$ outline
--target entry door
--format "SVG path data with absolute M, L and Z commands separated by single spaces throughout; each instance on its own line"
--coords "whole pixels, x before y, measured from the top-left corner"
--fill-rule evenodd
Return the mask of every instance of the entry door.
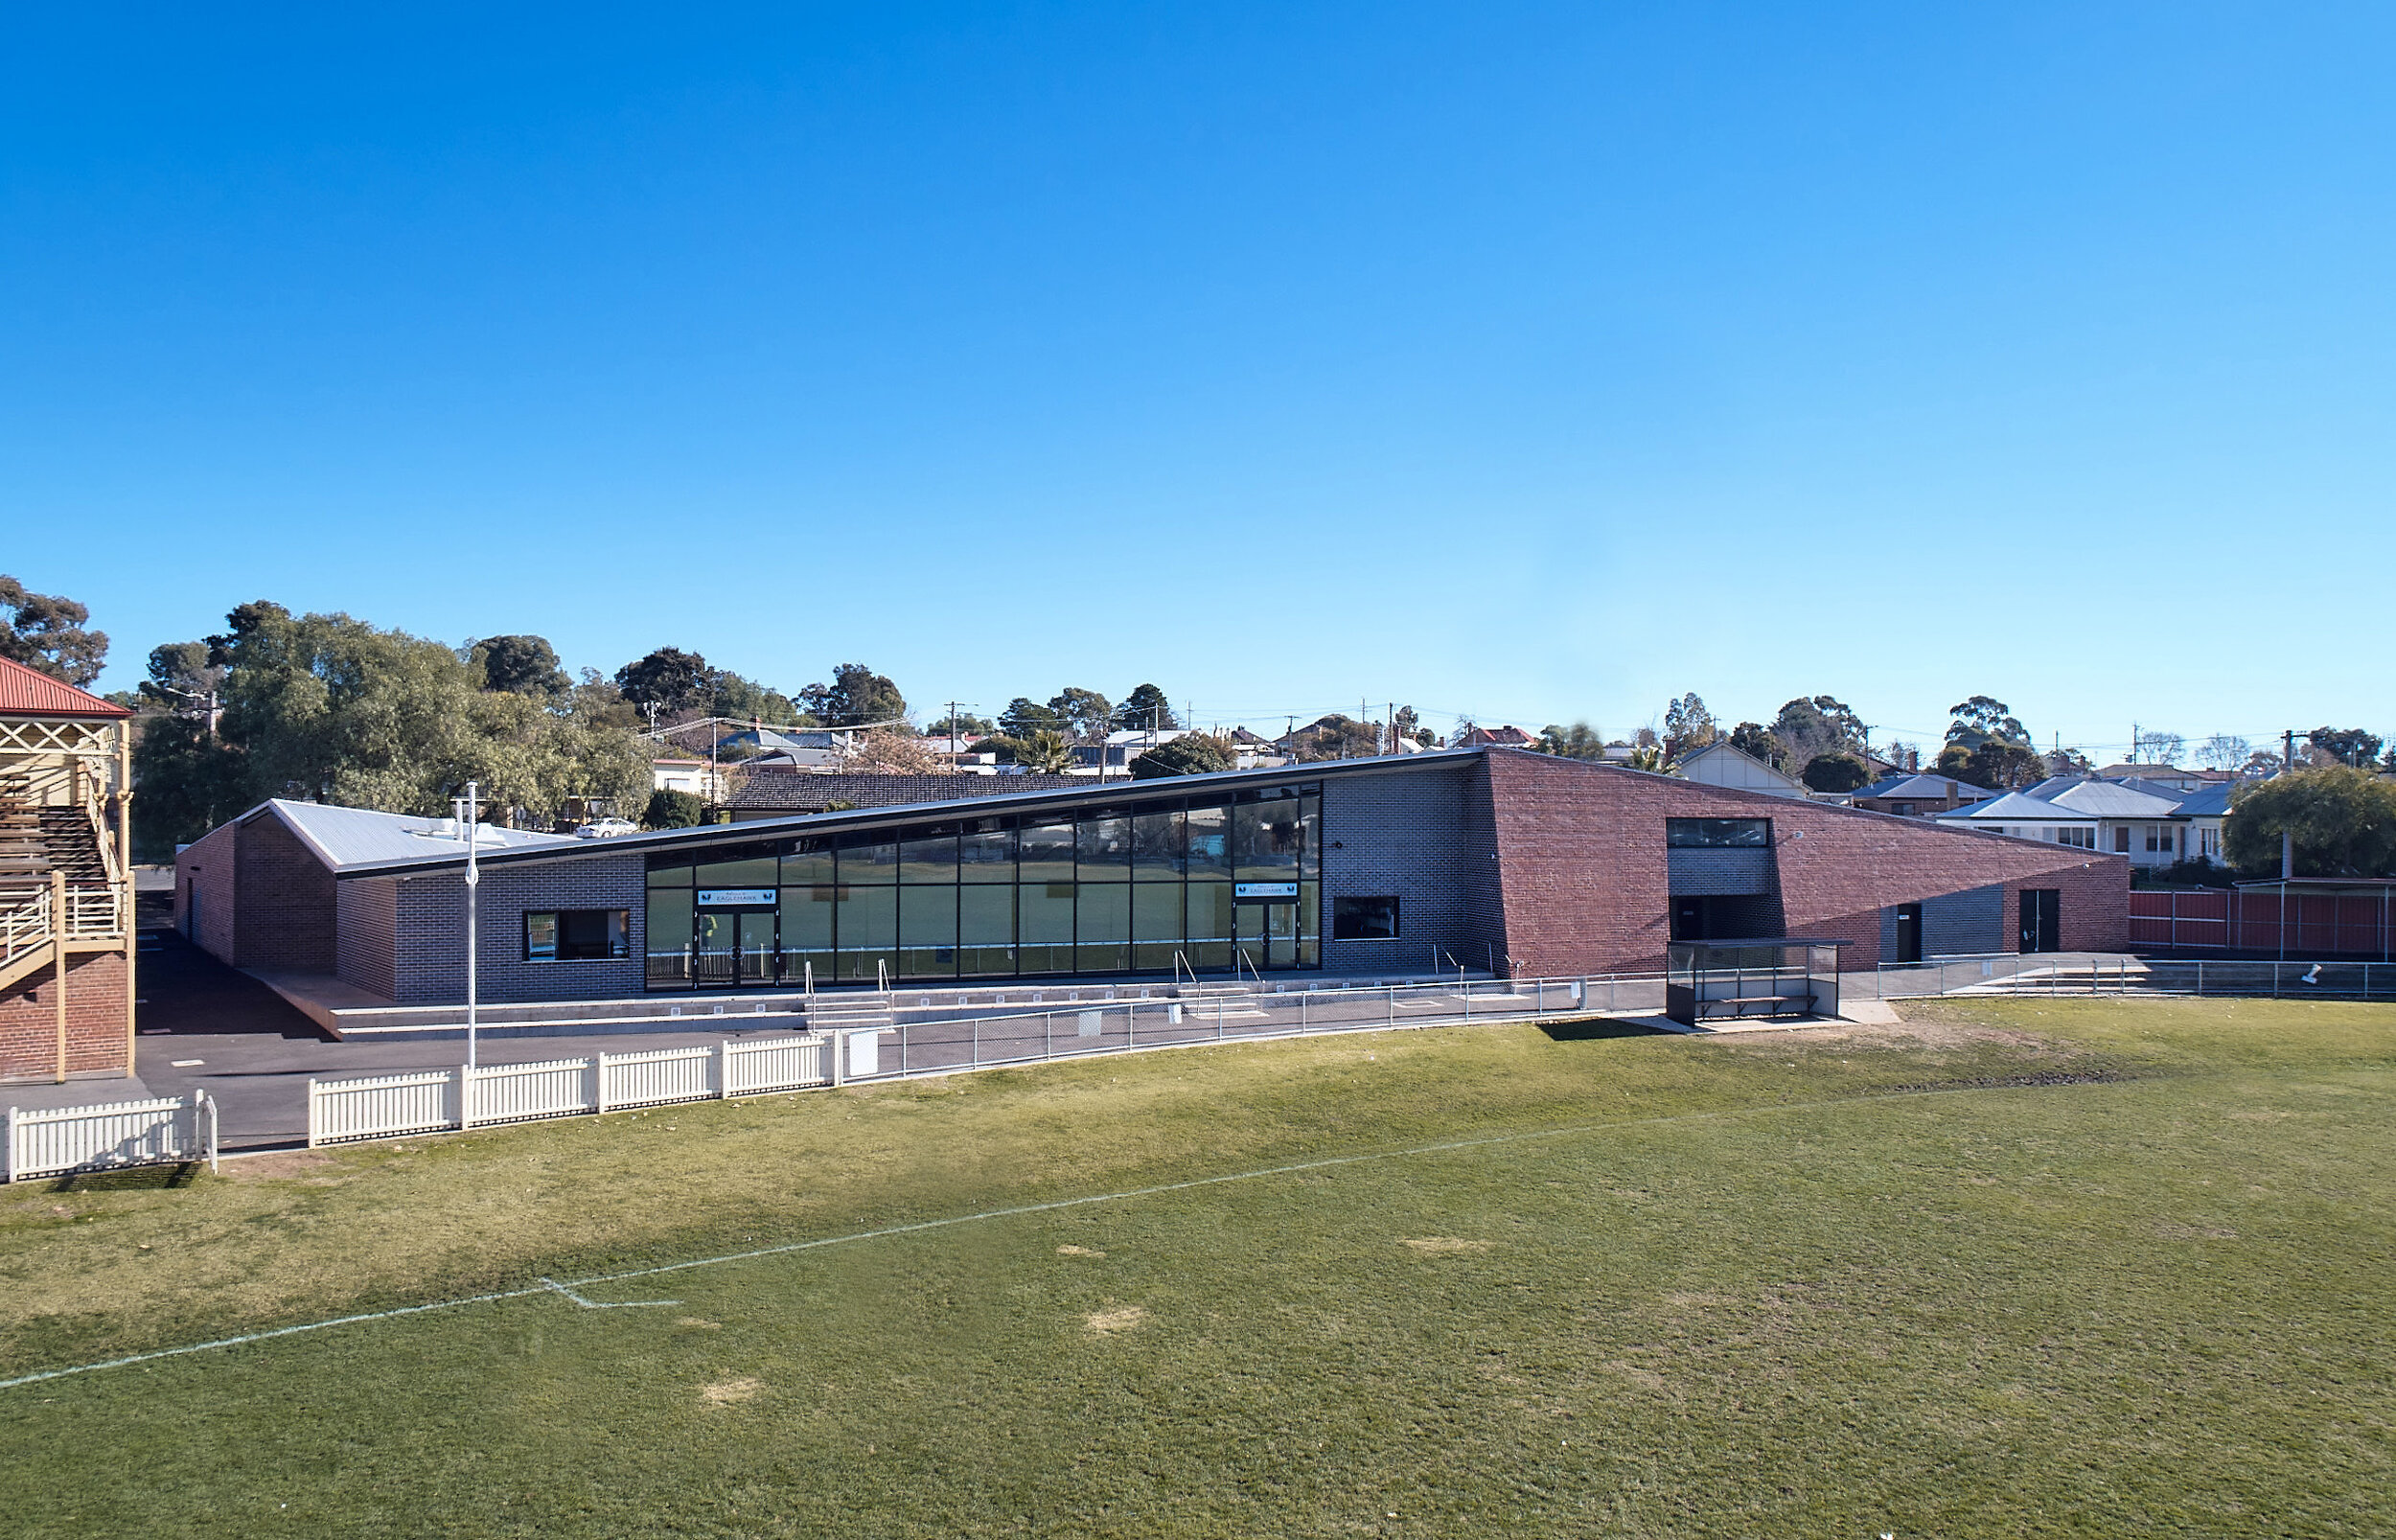
M 1895 916 L 1895 962 L 1913 963 L 1922 961 L 1922 906 L 1918 904 L 1897 905 Z
M 2060 952 L 2060 889 L 2025 889 L 2020 892 L 2019 918 L 2019 952 L 2023 954 Z
M 1288 970 L 1298 966 L 1297 948 L 1298 927 L 1298 904 L 1293 901 L 1274 902 L 1245 902 L 1234 905 L 1237 944 L 1247 965 L 1258 971 Z
M 705 908 L 695 914 L 692 969 L 694 982 L 701 987 L 741 987 L 772 981 L 775 958 L 775 910 L 769 908 Z

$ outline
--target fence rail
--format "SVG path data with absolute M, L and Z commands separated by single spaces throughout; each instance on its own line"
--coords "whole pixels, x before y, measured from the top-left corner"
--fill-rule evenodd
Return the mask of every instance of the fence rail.
M 6 1170 L 10 1182 L 95 1171 L 208 1160 L 213 1169 L 217 1160 L 217 1108 L 204 1092 L 195 1092 L 187 1098 L 159 1098 L 89 1107 L 35 1111 L 9 1109 L 5 1120 Z
M 308 1143 L 315 1145 L 582 1115 L 639 1107 L 800 1090 L 839 1083 L 841 1077 L 835 1039 L 818 1035 L 682 1046 L 523 1064 L 493 1065 L 308 1083 Z

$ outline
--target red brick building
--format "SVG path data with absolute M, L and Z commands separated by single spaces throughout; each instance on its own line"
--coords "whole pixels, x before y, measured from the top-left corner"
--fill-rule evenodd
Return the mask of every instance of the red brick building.
M 767 992 L 827 984 L 1304 973 L 1389 977 L 1466 971 L 1548 976 L 1661 969 L 1668 941 L 1800 935 L 1845 940 L 1848 968 L 1951 954 L 2126 948 L 2129 875 L 2120 857 L 1514 749 L 1488 747 L 878 807 L 581 840 L 487 831 L 480 843 L 478 997 L 486 1001 L 590 1000 L 714 989 Z M 212 953 L 259 971 L 332 973 L 356 989 L 406 1005 L 464 1000 L 464 845 L 441 820 L 270 802 L 184 851 L 177 874 L 182 921 Z
M 0 1082 L 130 1075 L 132 1067 L 134 931 L 128 839 L 130 712 L 21 664 L 0 658 Z

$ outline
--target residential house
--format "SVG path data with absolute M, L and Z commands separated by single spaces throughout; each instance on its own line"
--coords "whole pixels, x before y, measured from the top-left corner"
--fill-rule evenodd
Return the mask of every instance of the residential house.
M 1795 799 L 1809 799 L 1809 792 L 1800 781 L 1732 746 L 1727 739 L 1718 739 L 1682 757 L 1674 766 L 1682 778 L 1698 783 Z
M 1937 816 L 1944 824 L 2080 846 L 2128 858 L 2133 869 L 2156 869 L 2186 860 L 2220 861 L 2222 821 L 2227 811 L 2228 788 L 2216 786 L 2184 793 L 2170 785 L 2141 778 L 2121 780 L 2065 776 L 2051 778 L 2013 793 Z
M 1850 805 L 1869 811 L 1887 813 L 1901 816 L 1935 816 L 1996 797 L 1998 793 L 1951 777 L 1925 773 L 1899 773 L 1885 777 L 1853 793 Z

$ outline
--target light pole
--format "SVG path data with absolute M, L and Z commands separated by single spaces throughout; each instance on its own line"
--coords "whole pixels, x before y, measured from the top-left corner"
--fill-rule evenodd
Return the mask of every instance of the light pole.
M 477 860 L 478 783 L 469 780 L 463 798 L 452 799 L 467 850 L 464 879 L 466 894 L 466 951 L 467 1069 L 471 1072 L 476 1067 L 477 1021 L 477 892 L 479 877 Z

